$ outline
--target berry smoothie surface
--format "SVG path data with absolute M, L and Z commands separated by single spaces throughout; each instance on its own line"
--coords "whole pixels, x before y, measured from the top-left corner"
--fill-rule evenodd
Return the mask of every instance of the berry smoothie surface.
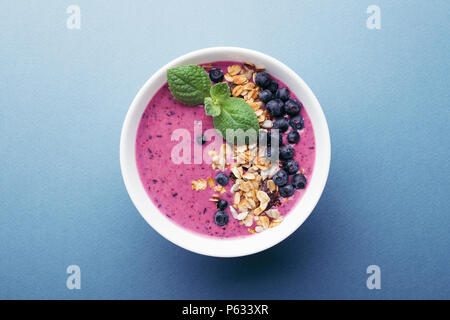
M 214 224 L 214 215 L 218 211 L 216 202 L 208 201 L 216 192 L 211 187 L 198 191 L 192 190 L 191 181 L 200 179 L 215 178 L 219 170 L 213 170 L 210 163 L 194 164 L 194 144 L 198 144 L 197 138 L 194 134 L 194 125 L 200 121 L 203 131 L 214 128 L 212 117 L 205 115 L 204 106 L 192 107 L 185 105 L 174 99 L 166 82 L 157 92 L 150 101 L 141 118 L 137 133 L 136 144 L 136 158 L 139 175 L 149 197 L 162 214 L 175 223 L 193 232 L 212 237 L 226 238 L 252 235 L 247 227 L 241 224 L 229 214 L 229 223 L 222 227 Z M 296 151 L 294 157 L 308 181 L 306 188 L 298 190 L 288 199 L 280 198 L 281 203 L 277 208 L 283 217 L 298 204 L 308 185 L 314 168 L 315 152 L 315 144 L 314 133 L 311 122 L 306 110 L 302 108 L 300 113 L 304 120 L 304 128 L 300 131 L 300 142 L 292 145 Z M 171 158 L 172 148 L 181 142 L 178 140 L 172 141 L 171 137 L 174 130 L 181 128 L 189 131 L 191 148 L 192 164 L 175 164 Z M 227 72 L 227 66 L 243 63 L 228 61 L 220 61 L 207 64 Z M 229 191 L 233 183 L 230 178 L 226 193 L 220 194 L 220 199 L 227 200 L 231 206 L 234 195 Z M 301 97 L 296 97 L 295 93 L 291 91 L 291 97 L 301 101 Z M 279 87 L 287 87 L 277 79 Z M 201 148 L 207 147 L 210 142 L 206 142 Z M 287 143 L 285 134 L 283 135 L 284 143 Z

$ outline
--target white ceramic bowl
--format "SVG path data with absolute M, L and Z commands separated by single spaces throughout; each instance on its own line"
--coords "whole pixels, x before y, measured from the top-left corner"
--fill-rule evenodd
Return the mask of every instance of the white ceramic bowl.
M 248 255 L 262 251 L 275 245 L 289 236 L 303 223 L 313 210 L 321 195 L 325 186 L 328 175 L 330 162 L 330 136 L 325 116 L 317 99 L 309 87 L 295 72 L 279 61 L 265 54 L 247 49 L 232 47 L 215 47 L 203 49 L 186 54 L 170 62 L 155 73 L 138 92 L 129 109 L 123 125 L 120 144 L 120 160 L 122 173 L 126 188 L 134 204 L 144 219 L 158 232 L 164 237 L 175 244 L 188 250 L 201 254 L 219 257 L 234 257 Z M 313 173 L 308 182 L 309 186 L 299 203 L 285 218 L 279 226 L 267 230 L 261 233 L 248 236 L 228 239 L 221 239 L 199 235 L 181 227 L 172 222 L 159 212 L 148 196 L 140 179 L 137 168 L 135 156 L 135 143 L 138 126 L 142 115 L 149 101 L 157 91 L 166 81 L 166 70 L 175 66 L 187 64 L 198 64 L 225 60 L 249 62 L 264 66 L 268 71 L 287 85 L 301 100 L 312 122 L 315 134 L 316 156 Z

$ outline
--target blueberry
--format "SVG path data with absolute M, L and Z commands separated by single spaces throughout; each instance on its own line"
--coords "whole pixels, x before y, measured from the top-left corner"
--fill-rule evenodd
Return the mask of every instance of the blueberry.
M 202 135 L 198 135 L 196 138 L 196 142 L 200 145 L 204 145 L 207 141 L 207 139 L 205 135 L 201 134 Z
M 287 101 L 289 99 L 290 95 L 290 93 L 288 89 L 286 88 L 279 88 L 276 92 L 276 97 L 282 100 L 283 101 Z
M 289 176 L 287 172 L 283 170 L 279 170 L 273 177 L 273 179 L 274 183 L 278 186 L 283 186 L 287 184 L 288 182 Z
M 287 119 L 283 117 L 282 118 L 278 118 L 273 121 L 273 128 L 277 129 L 281 132 L 285 132 L 287 131 L 289 127 L 289 123 Z
M 298 130 L 300 130 L 304 128 L 304 122 L 303 118 L 299 115 L 293 117 L 291 117 L 289 123 L 293 129 Z
M 295 160 L 291 159 L 286 161 L 283 164 L 283 168 L 289 175 L 293 175 L 297 173 L 299 169 L 299 165 Z
M 219 226 L 225 226 L 228 222 L 229 218 L 228 214 L 224 211 L 217 211 L 215 214 L 214 218 L 214 222 Z
M 228 202 L 226 200 L 220 199 L 217 204 L 217 208 L 222 211 L 226 209 L 228 206 Z
M 293 116 L 294 116 L 298 115 L 301 110 L 302 106 L 302 104 L 296 100 L 294 99 L 290 99 L 285 102 L 285 111 L 288 115 Z
M 288 184 L 279 188 L 279 193 L 281 197 L 286 198 L 287 198 L 293 195 L 295 190 L 293 186 L 290 184 Z
M 275 94 L 278 88 L 278 84 L 275 80 L 271 80 L 271 81 L 267 88 L 269 90 L 274 94 Z
M 294 175 L 291 180 L 291 184 L 297 189 L 304 189 L 307 183 L 307 179 L 306 178 L 303 174 L 299 173 Z
M 271 91 L 267 89 L 266 89 L 261 92 L 260 92 L 258 96 L 260 100 L 264 102 L 265 103 L 269 102 L 273 97 L 273 95 Z
M 288 143 L 293 144 L 295 144 L 299 142 L 300 140 L 300 134 L 296 131 L 290 131 L 287 135 L 287 139 Z
M 221 82 L 223 81 L 224 75 L 222 70 L 217 68 L 214 68 L 209 71 L 209 76 L 211 80 L 212 81 L 216 83 Z
M 269 75 L 266 72 L 262 71 L 257 73 L 255 79 L 255 83 L 260 87 L 264 89 L 271 83 L 271 79 Z
M 220 185 L 225 186 L 227 185 L 229 181 L 229 177 L 226 174 L 222 173 L 218 173 L 215 178 L 216 182 Z
M 266 108 L 269 113 L 272 117 L 280 117 L 284 115 L 285 114 L 284 107 L 284 103 L 279 99 L 272 99 L 274 100 L 270 100 L 266 105 Z
M 294 150 L 292 146 L 288 145 L 285 145 L 281 147 L 279 151 L 280 158 L 283 160 L 286 160 L 293 159 L 295 151 Z

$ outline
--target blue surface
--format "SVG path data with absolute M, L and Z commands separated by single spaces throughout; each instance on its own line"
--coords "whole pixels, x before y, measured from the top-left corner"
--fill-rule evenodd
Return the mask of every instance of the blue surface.
M 333 299 L 450 298 L 450 191 L 449 166 L 450 126 L 449 96 L 450 88 L 449 1 L 282 1 L 276 5 L 274 1 L 53 1 L 0 1 L 0 298 L 66 299 L 242 298 Z M 134 208 L 125 190 L 119 167 L 119 138 L 123 119 L 135 94 L 152 73 L 174 58 L 193 50 L 218 45 L 242 46 L 262 51 L 277 58 L 298 72 L 315 92 L 326 114 L 332 138 L 332 159 L 330 175 L 324 194 L 312 215 L 298 231 L 276 247 L 252 256 L 233 259 L 210 258 L 190 253 L 171 244 L 149 227 Z M 82 290 L 67 290 L 65 269 L 72 264 L 80 265 L 82 275 Z M 371 3 L 381 6 L 382 30 L 366 29 L 367 8 Z M 382 290 L 368 290 L 366 268 L 372 264 L 380 265 L 382 275 Z M 66 29 L 66 9 L 72 3 L 81 7 L 81 30 Z

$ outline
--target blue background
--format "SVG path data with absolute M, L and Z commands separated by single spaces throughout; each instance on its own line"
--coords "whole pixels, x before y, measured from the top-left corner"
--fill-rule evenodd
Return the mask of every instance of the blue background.
M 450 5 L 449 1 L 187 1 L 2 1 L 0 8 L 0 299 L 69 299 L 241 298 L 332 299 L 450 298 L 450 199 L 449 61 Z M 298 231 L 276 247 L 252 256 L 232 259 L 211 258 L 188 252 L 171 244 L 148 226 L 131 203 L 123 184 L 119 164 L 119 140 L 122 122 L 133 97 L 152 73 L 174 58 L 196 49 L 221 45 L 240 46 L 260 50 L 282 61 L 299 73 L 315 92 L 326 114 L 332 138 L 332 161 L 329 179 L 321 200 L 311 216 Z M 65 283 L 67 266 L 73 264 L 81 266 L 82 290 L 68 290 Z M 372 4 L 381 6 L 382 30 L 366 29 L 366 8 Z M 382 290 L 368 290 L 366 268 L 372 264 L 381 266 Z M 81 7 L 81 30 L 66 29 L 67 8 L 72 3 Z

